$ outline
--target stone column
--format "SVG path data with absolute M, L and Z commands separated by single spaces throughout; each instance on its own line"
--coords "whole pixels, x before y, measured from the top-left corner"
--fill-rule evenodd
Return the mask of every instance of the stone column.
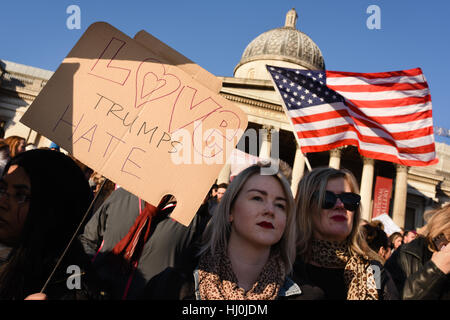
M 297 146 L 295 156 L 292 172 L 291 189 L 294 197 L 295 197 L 297 190 L 298 184 L 304 173 L 305 161 L 305 159 L 301 151 L 301 147 Z
M 36 145 L 37 146 L 36 142 L 38 134 L 37 132 L 31 129 L 30 129 L 28 133 L 28 135 L 26 141 L 28 143 L 32 143 Z
M 231 172 L 231 164 L 227 163 L 226 163 L 220 172 L 217 180 L 217 184 L 225 183 L 229 183 L 230 182 L 229 180 Z
M 262 130 L 260 132 L 260 136 L 262 140 L 261 146 L 260 148 L 259 157 L 263 159 L 270 159 L 271 151 L 271 130 L 274 128 L 270 126 L 263 126 Z
M 333 168 L 338 169 L 340 168 L 341 152 L 341 147 L 340 147 L 330 150 L 330 156 L 329 163 L 329 167 Z
M 374 159 L 363 157 L 363 168 L 361 181 L 360 185 L 361 205 L 361 218 L 369 221 L 371 220 L 372 200 L 373 181 L 374 175 Z
M 394 223 L 400 227 L 404 227 L 405 221 L 405 217 L 407 194 L 407 166 L 396 164 L 396 177 L 394 198 L 393 211 L 393 219 Z

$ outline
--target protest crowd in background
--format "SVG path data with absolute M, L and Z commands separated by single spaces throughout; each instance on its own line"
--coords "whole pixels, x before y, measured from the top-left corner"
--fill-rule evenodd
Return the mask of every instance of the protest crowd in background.
M 418 230 L 402 230 L 388 235 L 381 220 L 363 221 L 361 217 L 359 187 L 353 174 L 346 169 L 314 168 L 301 179 L 294 199 L 287 179 L 281 174 L 261 175 L 262 164 L 255 164 L 243 170 L 227 185 L 212 185 L 189 226 L 185 227 L 169 216 L 178 203 L 173 196 L 166 196 L 155 206 L 146 202 L 95 172 L 77 160 L 61 152 L 58 146 L 25 151 L 25 138 L 11 137 L 0 141 L 0 160 L 2 175 L 0 186 L 0 299 L 40 299 L 120 300 L 131 299 L 272 300 L 276 299 L 319 300 L 323 299 L 342 300 L 450 299 L 450 246 L 445 244 L 450 238 L 450 204 L 426 213 L 426 225 Z M 67 269 L 76 266 L 75 280 L 70 280 Z M 95 196 L 97 200 L 89 212 L 88 209 Z

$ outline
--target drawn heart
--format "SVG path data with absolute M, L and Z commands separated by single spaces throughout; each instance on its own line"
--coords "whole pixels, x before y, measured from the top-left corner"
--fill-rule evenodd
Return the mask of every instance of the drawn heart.
M 136 73 L 136 85 L 135 108 L 138 108 L 149 102 L 157 100 L 167 96 L 177 91 L 181 84 L 179 78 L 172 74 L 166 72 L 165 66 L 158 61 L 151 59 L 146 59 L 140 63 Z
M 165 79 L 159 79 L 157 75 L 152 72 L 147 72 L 149 73 L 145 74 L 142 82 L 141 93 L 140 100 L 145 99 L 155 91 L 159 90 L 161 87 L 165 86 L 167 82 L 166 81 Z

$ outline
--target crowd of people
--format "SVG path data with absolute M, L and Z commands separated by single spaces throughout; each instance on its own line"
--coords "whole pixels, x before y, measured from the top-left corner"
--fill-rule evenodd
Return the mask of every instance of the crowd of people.
M 176 206 L 176 198 L 169 194 L 154 206 L 134 195 L 59 150 L 58 146 L 46 148 L 27 147 L 25 139 L 15 136 L 0 141 L 0 299 L 10 300 L 35 299 L 116 300 L 123 299 L 174 300 L 185 299 L 208 300 L 367 300 L 450 299 L 450 244 L 450 204 L 426 213 L 426 223 L 423 228 L 387 234 L 381 221 L 362 221 L 358 182 L 352 173 L 347 169 L 315 168 L 301 177 L 294 200 L 288 180 L 280 173 L 264 176 L 261 164 L 250 166 L 233 178 L 230 184 L 213 185 L 187 228 L 171 218 L 170 214 Z

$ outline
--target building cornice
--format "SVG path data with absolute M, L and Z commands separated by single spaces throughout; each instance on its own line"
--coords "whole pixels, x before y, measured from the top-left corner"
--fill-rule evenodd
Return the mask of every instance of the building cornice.
M 19 99 L 32 101 L 35 99 L 38 94 L 39 93 L 33 94 L 18 91 L 10 90 L 12 89 L 4 88 L 0 87 L 0 93 L 3 95 L 15 98 L 19 98 Z
M 252 79 L 245 78 L 225 77 L 219 77 L 222 81 L 222 86 L 224 87 L 228 87 L 251 88 L 255 88 L 261 90 L 275 91 L 273 85 L 272 81 L 268 80 Z
M 444 177 L 428 173 L 419 172 L 415 172 L 411 170 L 408 173 L 408 180 L 411 180 L 426 183 L 433 185 L 437 185 L 441 182 L 444 181 Z
M 291 63 L 296 64 L 309 70 L 322 70 L 324 69 L 320 67 L 309 62 L 304 59 L 276 54 L 262 54 L 260 55 L 254 56 L 242 59 L 234 69 L 234 74 L 236 74 L 237 69 L 247 63 L 256 61 L 265 60 L 270 60 L 290 62 Z
M 220 95 L 224 97 L 228 100 L 230 101 L 237 102 L 266 109 L 279 112 L 283 112 L 283 108 L 279 105 L 263 102 L 247 98 L 240 96 L 233 95 L 226 93 L 220 92 Z

